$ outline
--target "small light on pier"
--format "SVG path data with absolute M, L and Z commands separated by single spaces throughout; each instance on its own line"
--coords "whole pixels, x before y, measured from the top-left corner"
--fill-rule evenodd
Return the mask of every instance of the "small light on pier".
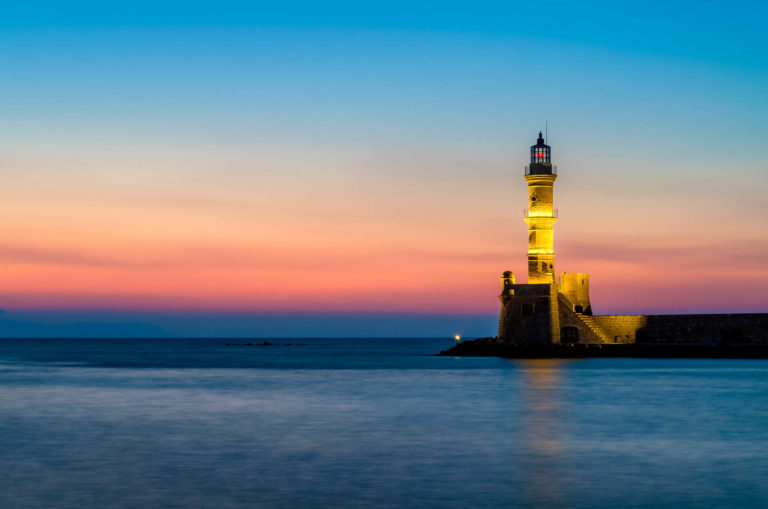
M 454 334 L 454 339 L 457 343 L 460 342 L 461 338 L 462 337 L 458 334 L 456 334 L 455 336 Z

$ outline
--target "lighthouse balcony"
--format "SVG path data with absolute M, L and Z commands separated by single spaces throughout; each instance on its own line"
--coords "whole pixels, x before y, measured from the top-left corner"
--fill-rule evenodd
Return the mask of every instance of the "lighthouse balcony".
M 525 166 L 525 176 L 534 175 L 558 175 L 558 170 L 557 165 L 553 165 L 548 163 L 533 163 L 533 164 Z

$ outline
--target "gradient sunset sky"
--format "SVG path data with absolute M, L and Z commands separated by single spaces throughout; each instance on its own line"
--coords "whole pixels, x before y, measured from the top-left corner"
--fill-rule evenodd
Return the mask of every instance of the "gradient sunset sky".
M 14 321 L 64 323 L 71 320 L 140 321 L 157 325 L 170 334 L 405 335 L 495 334 L 500 273 L 512 269 L 525 282 L 527 237 L 522 215 L 527 196 L 523 172 L 529 148 L 546 123 L 559 178 L 556 184 L 556 270 L 589 273 L 595 313 L 768 312 L 768 4 L 761 2 L 586 2 L 187 2 L 135 1 L 116 6 L 106 2 L 11 2 L 0 17 L 0 305 Z M 308 315 L 315 318 L 307 329 L 294 324 Z M 365 329 L 371 319 L 388 327 Z M 272 328 L 256 330 L 269 317 Z

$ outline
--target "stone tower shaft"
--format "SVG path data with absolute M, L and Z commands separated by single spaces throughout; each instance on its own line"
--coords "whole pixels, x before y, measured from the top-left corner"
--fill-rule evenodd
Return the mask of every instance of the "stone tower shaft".
M 557 213 L 553 206 L 553 191 L 554 183 L 557 177 L 556 170 L 551 163 L 551 156 L 550 147 L 546 145 L 540 131 L 537 143 L 531 147 L 531 164 L 526 167 L 525 178 L 528 184 L 529 206 L 524 218 L 528 226 L 528 284 L 551 284 L 556 283 L 554 260 L 554 244 L 553 233 L 554 225 L 557 220 Z

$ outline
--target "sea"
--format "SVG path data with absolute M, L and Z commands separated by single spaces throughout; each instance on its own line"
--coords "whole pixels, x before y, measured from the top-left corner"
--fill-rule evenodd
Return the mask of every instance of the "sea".
M 0 339 L 0 508 L 315 508 L 434 508 L 735 508 L 768 507 L 768 360 L 652 359 L 517 360 L 471 357 L 441 357 L 433 355 L 451 346 L 453 339 L 222 339 Z

